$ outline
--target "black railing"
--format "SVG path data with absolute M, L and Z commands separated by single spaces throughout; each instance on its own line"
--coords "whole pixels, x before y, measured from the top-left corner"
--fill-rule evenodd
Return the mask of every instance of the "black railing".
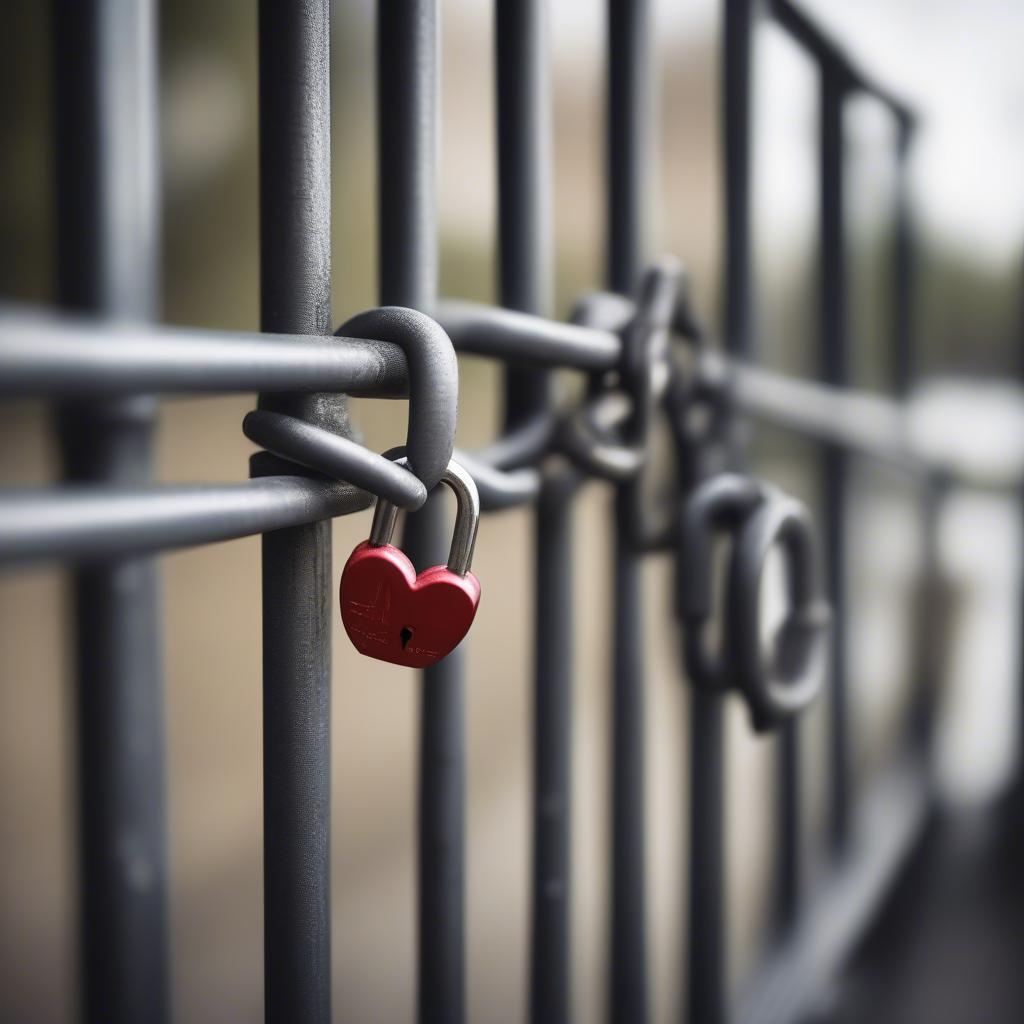
M 613 1021 L 650 1019 L 645 860 L 643 558 L 667 550 L 676 558 L 692 700 L 689 734 L 691 805 L 686 1019 L 698 1024 L 805 1020 L 863 935 L 924 825 L 932 792 L 927 764 L 933 666 L 918 658 L 914 710 L 891 768 L 863 794 L 851 776 L 846 637 L 846 517 L 852 458 L 880 459 L 903 469 L 922 491 L 921 528 L 933 560 L 936 501 L 955 470 L 914 447 L 904 404 L 916 360 L 912 326 L 913 251 L 905 177 L 914 118 L 788 0 L 725 0 L 723 61 L 726 216 L 724 346 L 708 347 L 673 261 L 652 261 L 644 235 L 652 145 L 648 83 L 654 17 L 646 0 L 609 0 L 606 291 L 585 298 L 570 324 L 550 320 L 550 98 L 542 0 L 496 0 L 500 309 L 437 298 L 436 182 L 437 0 L 379 0 L 380 303 L 387 308 L 352 319 L 331 339 L 330 276 L 329 0 L 260 0 L 261 335 L 156 326 L 155 35 L 152 1 L 55 2 L 60 313 L 15 307 L 0 310 L 0 397 L 41 396 L 59 403 L 64 485 L 0 490 L 0 563 L 75 565 L 83 1004 L 88 1021 L 157 1021 L 168 1017 L 166 832 L 157 574 L 151 554 L 258 533 L 263 537 L 265 1016 L 274 1022 L 330 1019 L 330 519 L 367 507 L 375 494 L 413 510 L 403 543 L 418 566 L 442 561 L 448 549 L 442 506 L 428 497 L 453 451 L 457 351 L 498 359 L 506 368 L 504 434 L 479 452 L 455 454 L 475 477 L 484 510 L 534 505 L 533 855 L 529 1016 L 536 1022 L 570 1020 L 572 569 L 569 539 L 578 484 L 596 476 L 614 487 L 614 567 L 609 1006 Z M 754 31 L 761 18 L 774 18 L 816 61 L 821 89 L 820 382 L 793 380 L 758 367 L 751 236 L 751 63 Z M 464 660 L 459 650 L 423 673 L 419 777 L 419 1019 L 457 1021 L 466 1018 Z M 844 256 L 843 104 L 860 91 L 877 96 L 897 118 L 899 172 L 891 329 L 896 400 L 852 390 Z M 758 727 L 779 732 L 775 937 L 740 1000 L 731 997 L 725 905 L 724 704 L 733 685 L 747 698 Z M 800 711 L 815 686 L 802 655 L 819 649 L 825 621 L 805 512 L 768 485 L 712 468 L 743 469 L 736 420 L 769 421 L 822 444 L 824 590 L 830 609 L 827 871 L 812 887 L 802 861 Z M 260 392 L 245 432 L 260 444 L 247 484 L 158 486 L 148 479 L 156 394 Z M 792 558 L 794 604 L 775 664 L 761 667 L 749 631 L 763 560 L 755 535 Z M 408 473 L 351 441 L 345 396 L 409 397 Z M 703 582 L 692 582 L 715 527 L 733 536 L 730 606 L 719 660 L 701 648 Z M 666 527 L 643 498 L 651 419 L 671 422 L 678 480 Z M 552 386 L 555 368 L 586 375 L 586 398 L 569 409 Z M 1012 481 L 964 475 L 967 483 L 1006 488 Z

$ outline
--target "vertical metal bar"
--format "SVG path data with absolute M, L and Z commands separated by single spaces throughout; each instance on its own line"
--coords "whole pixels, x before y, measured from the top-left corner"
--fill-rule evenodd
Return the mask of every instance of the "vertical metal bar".
M 693 1024 L 724 1024 L 728 1019 L 727 993 L 728 989 L 725 906 L 724 777 L 724 695 L 693 686 L 690 716 L 690 862 L 688 920 L 688 1002 L 686 1019 Z
M 436 0 L 379 0 L 378 13 L 380 288 L 382 303 L 403 305 L 430 312 L 436 300 L 437 274 L 436 167 L 438 66 L 438 14 Z M 419 782 L 418 919 L 418 1016 L 421 1021 L 459 1022 L 465 1018 L 465 811 L 464 656 L 459 649 L 422 674 Z M 420 513 L 408 517 L 404 545 L 417 567 L 445 561 L 448 543 L 444 510 L 435 494 Z
M 639 506 L 638 481 L 619 486 L 615 495 L 612 739 L 612 875 L 610 949 L 610 1020 L 640 1024 L 648 1018 L 646 917 L 643 623 L 641 557 L 634 544 L 637 531 L 633 519 Z M 630 294 L 639 279 L 644 252 L 644 215 L 649 177 L 650 147 L 648 77 L 651 72 L 648 0 L 608 0 L 608 96 L 606 148 L 608 183 L 608 230 L 606 262 L 609 288 Z
M 166 800 L 158 582 L 154 564 L 147 560 L 127 560 L 78 571 L 73 582 L 75 628 L 80 850 L 80 958 L 83 1020 L 91 1022 L 165 1021 L 168 1017 Z M 154 5 L 146 0 L 56 0 L 53 4 L 58 242 L 58 300 L 64 308 L 147 320 L 157 313 L 159 220 L 157 138 L 157 44 Z M 58 421 L 66 480 L 142 483 L 151 477 L 151 438 L 156 404 L 147 397 L 62 408 Z
M 570 887 L 570 770 L 572 661 L 571 506 L 576 483 L 573 473 L 545 473 L 535 520 L 533 842 L 530 984 L 530 1019 L 536 1024 L 567 1021 L 571 1014 L 569 909 Z M 503 306 L 542 315 L 549 312 L 551 287 L 550 166 L 550 108 L 543 0 L 497 0 L 495 10 L 499 197 L 500 295 Z M 505 375 L 505 428 L 513 429 L 551 401 L 550 373 L 511 369 Z
M 846 624 L 846 568 L 845 533 L 848 475 L 848 454 L 838 446 L 827 445 L 822 454 L 823 516 L 823 538 L 828 594 L 834 613 L 830 668 L 829 741 L 829 827 L 831 845 L 836 853 L 842 853 L 848 841 L 851 806 L 851 760 L 845 648 Z M 847 86 L 842 70 L 828 61 L 821 66 L 820 131 L 821 218 L 820 223 L 820 340 L 821 378 L 833 387 L 849 383 L 846 273 L 843 230 L 844 179 L 842 115 Z
M 914 340 L 914 290 L 915 278 L 912 212 L 910 194 L 909 169 L 910 148 L 913 140 L 913 126 L 905 119 L 901 119 L 898 126 L 895 205 L 894 214 L 894 269 L 892 281 L 893 349 L 893 376 L 895 391 L 901 397 L 907 396 L 915 376 L 917 355 Z
M 777 830 L 775 927 L 783 932 L 795 924 L 799 916 L 803 884 L 803 818 L 801 794 L 801 771 L 802 761 L 800 745 L 800 720 L 792 720 L 781 727 L 778 736 L 778 776 L 776 787 L 778 805 Z
M 399 304 L 429 312 L 436 301 L 438 266 L 436 194 L 438 57 L 438 13 L 436 0 L 381 0 L 378 7 L 378 83 L 379 151 L 380 297 L 383 304 Z
M 911 640 L 911 688 L 908 718 L 909 741 L 917 746 L 921 757 L 927 759 L 931 751 L 938 681 L 942 670 L 940 659 L 941 645 L 935 643 L 936 615 L 936 602 L 941 584 L 939 537 L 940 518 L 948 489 L 948 481 L 940 474 L 929 474 L 923 482 L 918 497 L 922 543 L 920 581 L 917 593 L 915 630 Z
M 650 184 L 651 119 L 649 97 L 649 81 L 652 73 L 649 31 L 649 0 L 608 0 L 608 98 L 606 136 L 606 163 L 608 178 L 608 229 L 606 260 L 606 279 L 611 290 L 630 295 L 637 284 L 645 255 L 647 194 Z
M 551 165 L 550 144 L 550 105 L 543 0 L 496 0 L 495 15 L 496 43 L 500 300 L 504 306 L 541 315 L 551 311 L 551 239 L 550 216 Z M 510 368 L 506 375 L 506 426 L 513 427 L 550 400 L 550 376 L 548 372 Z
M 612 714 L 612 905 L 610 947 L 611 1021 L 646 1021 L 648 1014 L 647 995 L 644 729 L 644 669 L 642 623 L 642 580 L 640 559 L 633 547 L 630 520 L 636 505 L 629 484 L 619 488 L 615 499 L 613 685 Z
M 462 1022 L 465 1018 L 465 762 L 464 657 L 458 649 L 441 662 L 423 672 L 419 780 L 419 824 L 418 1015 L 421 1022 Z M 410 521 L 407 546 L 417 566 L 443 563 L 448 547 L 445 510 L 441 503 L 433 499 Z
M 934 640 L 935 601 L 938 585 L 938 525 L 945 485 L 941 479 L 933 476 L 925 480 L 919 496 L 923 547 L 921 555 L 921 579 L 916 598 L 916 616 L 911 655 L 911 693 L 908 725 L 911 739 L 927 757 L 930 744 L 936 678 L 939 671 Z M 913 226 L 909 176 L 910 154 L 914 136 L 913 124 L 905 117 L 899 119 L 896 149 L 897 160 L 894 205 L 894 271 L 892 280 L 893 366 L 893 389 L 900 398 L 907 399 L 918 371 L 918 355 L 914 334 L 915 276 Z
M 723 34 L 722 89 L 724 100 L 725 223 L 724 284 L 724 346 L 731 355 L 748 358 L 757 346 L 753 331 L 754 311 L 751 241 L 751 193 L 750 170 L 751 135 L 751 82 L 754 0 L 725 0 Z
M 539 498 L 536 524 L 536 629 L 534 713 L 533 867 L 530 1018 L 535 1024 L 549 1024 L 571 1020 L 570 878 L 572 639 L 572 504 L 577 481 L 572 474 L 557 471 L 545 479 Z
M 330 522 L 322 522 L 268 533 L 262 541 L 265 927 L 265 1018 L 269 1022 L 330 1020 L 330 630 L 332 606 Z M 329 0 L 259 0 L 261 329 L 283 333 L 328 334 L 331 328 L 329 53 Z M 260 395 L 260 407 L 289 412 L 340 433 L 346 426 L 344 401 L 334 396 Z
M 1019 607 L 1017 659 L 1018 683 L 1018 742 L 1015 799 L 1018 818 L 1024 817 L 1024 552 L 1022 550 L 1018 565 L 1018 595 Z M 1022 258 L 1019 300 L 1019 318 L 1017 340 L 1016 378 L 1019 383 L 1024 384 L 1024 260 Z M 1022 542 L 1024 546 L 1024 486 L 1019 486 L 1018 491 L 1018 502 Z
M 690 821 L 687 937 L 687 994 L 686 1019 L 693 1024 L 724 1024 L 729 1018 L 726 901 L 724 750 L 724 696 L 693 687 L 690 714 Z M 723 141 L 726 185 L 725 198 L 725 251 L 723 309 L 726 350 L 735 357 L 750 357 L 754 351 L 750 205 L 750 74 L 754 10 L 752 0 L 726 0 L 724 7 L 723 44 Z

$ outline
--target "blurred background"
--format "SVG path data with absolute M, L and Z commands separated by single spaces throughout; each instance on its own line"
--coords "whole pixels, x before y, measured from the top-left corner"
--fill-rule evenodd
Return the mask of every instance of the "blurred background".
M 807 0 L 806 7 L 893 90 L 922 112 L 923 128 L 912 160 L 918 267 L 917 338 L 927 384 L 915 397 L 915 423 L 929 440 L 1002 465 L 1021 465 L 1024 434 L 1017 381 L 1024 356 L 1024 6 L 992 0 Z M 174 1014 L 177 1021 L 254 1021 L 262 1018 L 262 844 L 259 545 L 251 538 L 163 558 Z M 72 1018 L 75 992 L 72 735 L 65 577 L 55 569 L 0 578 L 0 1019 L 53 1022 Z M 258 329 L 256 3 L 167 0 L 162 5 L 163 318 L 169 323 Z M 485 594 L 467 653 L 469 1017 L 516 1022 L 525 1015 L 528 929 L 531 571 L 529 512 L 514 511 L 484 520 L 474 565 Z M 416 677 L 357 656 L 337 625 L 334 641 L 333 877 L 335 1020 L 400 1022 L 413 1018 Z M 933 639 L 945 669 L 939 768 L 948 800 L 976 804 L 998 797 L 1015 752 L 1020 507 L 995 496 L 959 494 L 946 505 L 941 533 L 947 629 Z M 755 40 L 755 266 L 765 363 L 795 375 L 815 373 L 818 251 L 817 97 L 813 65 L 779 30 L 766 25 Z M 648 251 L 676 253 L 691 270 L 700 309 L 714 328 L 719 322 L 722 179 L 719 103 L 719 5 L 711 0 L 656 0 L 657 156 Z M 609 492 L 592 483 L 576 508 L 577 660 L 573 762 L 574 989 L 580 1021 L 600 1019 L 605 979 L 608 806 Z M 868 778 L 884 760 L 908 685 L 910 603 L 920 558 L 916 497 L 902 478 L 859 464 L 851 537 L 851 650 L 858 773 Z M 444 295 L 494 300 L 496 185 L 491 5 L 484 0 L 442 0 L 441 276 Z M 48 7 L 33 0 L 6 0 L 0 46 L 0 299 L 45 304 L 54 300 L 54 190 Z M 602 284 L 605 7 L 601 0 L 550 3 L 554 121 L 556 314 L 564 316 L 580 292 Z M 686 792 L 683 737 L 687 704 L 672 621 L 667 558 L 647 562 L 650 901 L 655 1017 L 668 1020 L 680 996 Z M 349 0 L 334 4 L 332 55 L 334 322 L 376 303 L 374 4 Z M 891 118 L 867 99 L 850 111 L 851 310 L 857 385 L 891 391 L 886 332 L 894 186 Z M 735 927 L 734 976 L 742 974 L 765 926 L 774 760 L 735 706 L 729 709 L 730 912 Z M 251 448 L 239 429 L 252 397 L 163 402 L 157 440 L 158 477 L 166 482 L 243 481 Z M 0 484 L 46 483 L 58 476 L 51 410 L 34 402 L 0 404 Z M 469 448 L 492 437 L 500 422 L 499 372 L 481 360 L 462 359 L 460 444 Z M 760 471 L 816 505 L 811 447 L 759 431 Z M 405 405 L 364 399 L 351 404 L 367 444 L 379 452 L 405 436 Z M 370 529 L 366 512 L 334 522 L 335 570 Z M 805 732 L 809 758 L 822 759 L 824 705 L 815 707 Z M 805 794 L 810 829 L 821 826 L 823 792 L 812 781 Z

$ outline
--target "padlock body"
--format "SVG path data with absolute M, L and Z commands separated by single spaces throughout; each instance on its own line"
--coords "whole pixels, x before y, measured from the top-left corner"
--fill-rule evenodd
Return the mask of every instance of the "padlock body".
M 339 589 L 342 622 L 355 647 L 364 655 L 403 666 L 421 668 L 435 663 L 452 651 L 464 637 L 472 624 L 480 599 L 480 584 L 472 572 L 460 577 L 443 566 L 431 567 L 418 574 L 407 556 L 393 545 L 373 546 L 364 541 L 353 551 L 344 568 Z

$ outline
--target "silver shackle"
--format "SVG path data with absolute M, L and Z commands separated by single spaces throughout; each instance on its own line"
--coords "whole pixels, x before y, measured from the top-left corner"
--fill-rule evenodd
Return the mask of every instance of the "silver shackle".
M 456 520 L 446 568 L 460 576 L 466 576 L 471 566 L 480 518 L 480 502 L 476 484 L 468 472 L 454 460 L 450 460 L 441 478 L 441 482 L 447 484 L 455 494 L 457 505 Z M 370 546 L 379 547 L 390 543 L 396 524 L 398 509 L 393 503 L 384 499 L 379 499 L 374 512 L 369 539 Z M 406 457 L 395 460 L 396 464 L 408 467 Z

